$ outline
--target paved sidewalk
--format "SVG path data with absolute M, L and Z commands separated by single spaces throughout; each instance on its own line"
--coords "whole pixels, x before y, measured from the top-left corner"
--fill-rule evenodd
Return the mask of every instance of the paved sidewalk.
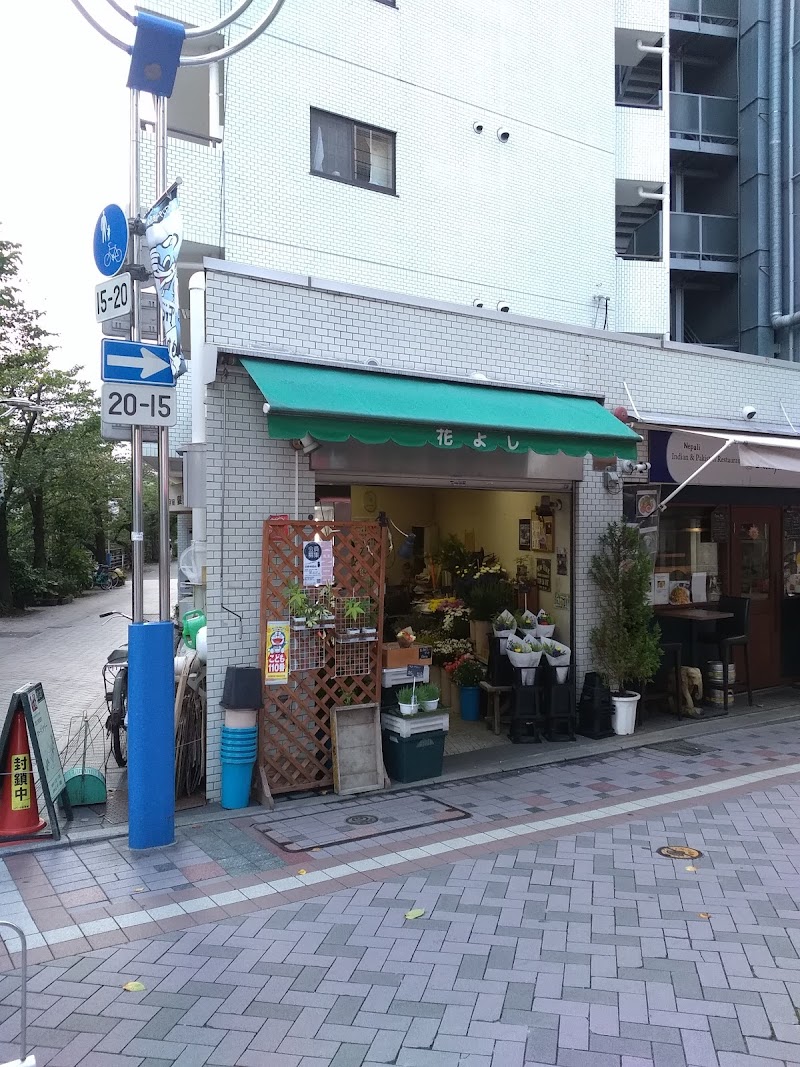
M 71 720 L 79 721 L 84 714 L 93 712 L 104 706 L 101 670 L 109 651 L 127 640 L 127 621 L 119 617 L 99 619 L 100 612 L 117 611 L 131 614 L 131 586 L 129 580 L 123 588 L 106 591 L 96 589 L 64 606 L 31 609 L 22 616 L 0 619 L 0 699 L 5 701 L 4 711 L 13 691 L 30 681 L 42 681 L 46 693 L 57 742 L 61 748 L 67 739 Z M 147 566 L 143 580 L 145 612 L 158 614 L 157 566 Z M 173 602 L 176 597 L 176 583 L 173 578 Z
M 496 841 L 464 847 L 443 862 L 409 868 L 323 894 L 262 909 L 248 917 L 209 923 L 35 966 L 29 982 L 30 1041 L 40 1067 L 199 1067 L 204 1064 L 250 1067 L 351 1067 L 379 1063 L 408 1067 L 520 1067 L 541 1064 L 581 1067 L 753 1067 L 800 1063 L 800 837 L 800 789 L 796 781 L 658 814 L 633 813 L 604 828 L 601 812 L 580 831 L 560 825 L 555 837 L 513 847 Z M 17 1055 L 19 978 L 15 972 L 0 979 L 0 1059 Z M 692 863 L 661 858 L 655 850 L 666 843 L 688 843 L 704 854 Z M 144 983 L 141 993 L 122 990 L 130 980 Z M 423 909 L 420 917 L 405 919 L 410 909 Z

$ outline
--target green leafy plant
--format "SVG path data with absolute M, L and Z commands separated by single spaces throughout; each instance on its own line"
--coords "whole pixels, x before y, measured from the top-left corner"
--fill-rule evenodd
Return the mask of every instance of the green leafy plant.
M 614 694 L 621 694 L 627 683 L 643 683 L 651 680 L 658 668 L 662 654 L 658 627 L 653 624 L 653 613 L 648 598 L 651 582 L 651 562 L 637 530 L 622 523 L 611 523 L 600 539 L 600 551 L 593 557 L 589 574 L 600 592 L 599 623 L 591 632 L 590 639 L 596 667 Z
M 463 542 L 456 535 L 449 535 L 441 544 L 438 550 L 432 557 L 442 569 L 448 572 L 452 578 L 457 578 L 469 572 L 473 562 L 473 554 L 469 552 Z
M 404 686 L 398 690 L 397 695 L 398 703 L 409 705 L 418 703 L 418 699 L 419 687 L 415 694 L 415 692 L 412 686 Z
M 344 618 L 355 626 L 360 626 L 362 618 L 366 615 L 366 609 L 362 599 L 353 596 L 348 598 L 345 603 L 344 612 Z
M 436 700 L 440 698 L 440 692 L 439 687 L 432 683 L 424 683 L 416 687 L 417 700 L 421 703 Z
M 466 654 L 457 660 L 445 665 L 445 669 L 450 676 L 453 683 L 460 687 L 475 687 L 485 678 L 486 670 L 485 665 L 471 654 Z
M 340 706 L 344 706 L 346 707 L 355 705 L 355 699 L 352 694 L 348 693 L 342 695 L 339 702 Z
M 472 619 L 489 622 L 501 612 L 508 604 L 513 602 L 514 593 L 512 585 L 505 580 L 492 578 L 481 580 L 466 591 L 465 599 L 471 611 Z
M 292 616 L 299 618 L 306 617 L 309 606 L 309 602 L 307 594 L 301 584 L 297 581 L 293 581 L 287 588 L 287 602 L 288 608 Z

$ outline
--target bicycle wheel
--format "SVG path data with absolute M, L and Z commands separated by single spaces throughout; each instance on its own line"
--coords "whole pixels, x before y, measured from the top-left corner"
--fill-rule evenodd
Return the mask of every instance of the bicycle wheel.
M 119 576 L 114 573 L 112 573 L 109 578 L 110 584 L 110 589 L 115 589 L 119 587 L 120 583 Z
M 127 712 L 128 692 L 127 686 L 128 678 L 127 668 L 123 668 L 117 674 L 115 679 L 112 693 L 111 712 L 107 721 L 107 729 L 110 736 L 112 752 L 118 766 L 123 769 L 127 764 L 127 731 L 125 720 Z

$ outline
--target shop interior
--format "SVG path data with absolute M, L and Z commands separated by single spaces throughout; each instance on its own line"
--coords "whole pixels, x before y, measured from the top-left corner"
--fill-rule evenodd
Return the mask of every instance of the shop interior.
M 389 550 L 386 562 L 384 641 L 392 641 L 399 630 L 411 626 L 419 644 L 432 646 L 431 682 L 443 680 L 444 664 L 469 648 L 484 656 L 475 623 L 487 624 L 502 609 L 538 611 L 545 609 L 555 624 L 555 640 L 571 645 L 572 496 L 567 492 L 534 492 L 400 485 L 317 485 L 316 519 L 386 521 L 389 532 Z M 506 729 L 495 735 L 485 721 L 465 722 L 458 713 L 457 692 L 453 686 L 449 731 L 445 744 L 445 756 L 510 744 Z

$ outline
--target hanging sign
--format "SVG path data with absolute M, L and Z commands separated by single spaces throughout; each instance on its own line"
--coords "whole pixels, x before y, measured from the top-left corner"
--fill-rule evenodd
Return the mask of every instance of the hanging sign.
M 330 539 L 326 541 L 313 541 L 303 542 L 303 586 L 318 586 L 332 584 L 333 580 L 333 543 Z
M 4 756 L 8 745 L 12 721 L 17 711 L 23 711 L 30 743 L 39 773 L 39 786 L 43 791 L 48 813 L 50 829 L 55 840 L 61 839 L 61 831 L 55 808 L 56 801 L 60 798 L 63 810 L 68 820 L 72 818 L 72 811 L 66 787 L 66 783 L 43 688 L 41 683 L 30 683 L 13 692 L 0 737 L 0 756 Z M 31 805 L 32 777 L 32 758 L 25 754 L 13 754 L 14 758 L 12 773 L 19 776 L 18 784 L 12 796 L 11 810 L 27 810 Z
M 271 621 L 267 623 L 265 660 L 264 671 L 264 684 L 284 684 L 288 682 L 289 672 L 290 638 L 290 627 L 288 621 Z

